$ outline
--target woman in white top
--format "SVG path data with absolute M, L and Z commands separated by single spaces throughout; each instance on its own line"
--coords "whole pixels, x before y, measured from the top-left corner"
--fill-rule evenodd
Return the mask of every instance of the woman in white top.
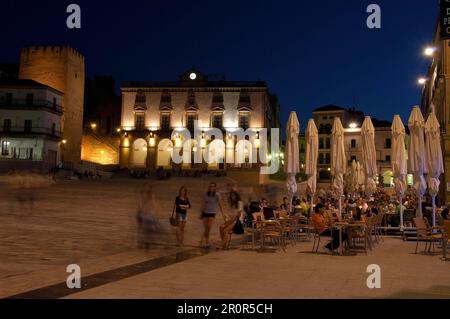
M 219 227 L 220 231 L 221 238 L 222 240 L 220 249 L 226 249 L 232 232 L 234 227 L 238 221 L 242 218 L 243 211 L 243 203 L 240 196 L 236 190 L 237 189 L 233 189 L 229 195 L 229 203 L 231 211 L 228 219 Z

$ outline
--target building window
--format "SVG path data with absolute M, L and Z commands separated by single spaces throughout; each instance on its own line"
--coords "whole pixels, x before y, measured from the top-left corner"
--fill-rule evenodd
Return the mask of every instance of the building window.
M 330 153 L 326 153 L 325 158 L 325 164 L 329 165 L 331 162 L 331 155 Z
M 390 155 L 386 155 L 385 160 L 387 162 L 391 162 L 391 156 Z
M 57 103 L 57 101 L 55 97 L 53 97 L 53 108 L 56 109 L 57 105 L 56 101 Z
M 223 127 L 223 114 L 221 113 L 216 113 L 212 115 L 212 123 L 211 123 L 213 128 L 217 128 L 222 129 Z
M 355 156 L 351 156 L 351 162 L 356 161 L 357 161 L 357 157 Z
M 187 129 L 191 132 L 195 131 L 194 130 L 195 124 L 196 118 L 197 120 L 197 115 L 195 114 L 187 114 L 186 122 L 187 124 Z
M 356 141 L 357 140 L 353 139 L 351 141 L 351 148 L 354 148 L 352 149 L 356 148 Z
M 135 115 L 135 126 L 136 130 L 144 130 L 145 126 L 145 113 L 141 112 L 137 112 Z
M 392 146 L 390 145 L 392 145 L 391 138 L 387 138 L 385 141 L 385 149 L 391 149 Z
M 319 141 L 319 149 L 324 149 L 324 138 L 320 138 Z
M 138 91 L 135 97 L 135 105 L 145 105 L 146 103 L 146 98 L 145 94 L 141 91 Z
M 25 120 L 24 125 L 24 132 L 30 133 L 32 130 L 32 120 Z
M 326 149 L 330 149 L 331 147 L 331 142 L 330 138 L 326 138 Z
M 161 113 L 160 118 L 160 124 L 161 130 L 166 131 L 170 130 L 170 113 Z
M 243 130 L 247 130 L 249 127 L 249 113 L 247 112 L 240 112 L 239 115 L 239 127 L 243 129 Z
M 12 103 L 12 93 L 6 93 L 6 103 L 7 105 L 11 105 Z
M 324 155 L 325 154 L 321 153 L 319 155 L 319 164 L 324 164 Z
M 6 132 L 10 132 L 11 128 L 11 119 L 4 119 L 3 127 L 3 131 Z
M 1 155 L 4 156 L 8 156 L 9 154 L 9 142 L 7 141 L 2 141 L 1 148 Z
M 34 95 L 31 93 L 30 93 L 26 95 L 26 104 L 27 106 L 31 106 L 33 105 Z
M 56 123 L 52 123 L 52 136 L 55 136 L 56 134 Z

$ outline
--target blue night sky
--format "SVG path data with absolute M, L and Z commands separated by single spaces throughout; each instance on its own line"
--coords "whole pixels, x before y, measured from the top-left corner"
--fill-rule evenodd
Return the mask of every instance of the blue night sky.
M 164 0 L 142 1 L 33 1 L 25 2 L 2 0 L 0 26 L 2 37 L 0 55 L 0 62 L 17 62 L 21 46 L 36 45 L 69 44 L 86 56 L 87 75 L 110 74 L 119 82 L 130 80 L 176 80 L 182 72 L 194 66 L 206 74 L 225 74 L 228 80 L 266 80 L 272 92 L 278 94 L 281 103 L 283 124 L 291 110 L 297 111 L 304 128 L 313 108 L 327 104 L 361 108 L 367 115 L 390 120 L 394 114 L 401 114 L 405 121 L 412 106 L 420 103 L 421 90 L 415 80 L 426 71 L 429 62 L 422 54 L 423 48 L 431 41 L 438 13 L 438 0 L 387 0 L 257 1 L 241 0 L 219 1 L 178 1 Z M 66 26 L 66 6 L 71 3 L 80 4 L 82 11 L 82 30 L 69 30 Z M 375 2 L 382 7 L 382 30 L 371 30 L 366 27 L 366 6 Z

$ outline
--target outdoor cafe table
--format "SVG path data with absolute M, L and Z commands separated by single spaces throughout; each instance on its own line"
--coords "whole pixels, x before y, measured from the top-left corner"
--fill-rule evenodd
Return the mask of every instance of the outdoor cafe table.
M 343 250 L 342 235 L 343 229 L 349 230 L 347 229 L 352 228 L 362 228 L 360 227 L 366 228 L 366 224 L 363 222 L 352 222 L 354 223 L 346 222 L 335 222 L 332 227 L 337 228 L 339 232 L 339 244 L 340 242 L 339 249 L 339 255 L 343 256 Z

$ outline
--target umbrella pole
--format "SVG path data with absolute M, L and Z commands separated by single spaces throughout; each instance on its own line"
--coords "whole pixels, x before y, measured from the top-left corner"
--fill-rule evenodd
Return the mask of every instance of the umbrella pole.
M 339 215 L 342 219 L 342 202 L 341 204 L 342 197 L 343 196 L 339 195 Z
M 419 213 L 421 218 L 423 218 L 422 206 L 423 196 L 424 195 L 420 195 L 419 198 Z
M 314 194 L 311 195 L 311 199 L 310 203 L 311 201 L 310 208 L 310 215 L 308 217 L 312 216 L 314 213 L 313 208 L 314 210 L 313 206 L 314 202 Z
M 436 196 L 437 195 L 433 194 L 432 199 L 433 215 L 433 227 L 436 227 Z
M 404 229 L 403 211 L 403 196 L 400 196 L 400 231 L 403 231 Z

